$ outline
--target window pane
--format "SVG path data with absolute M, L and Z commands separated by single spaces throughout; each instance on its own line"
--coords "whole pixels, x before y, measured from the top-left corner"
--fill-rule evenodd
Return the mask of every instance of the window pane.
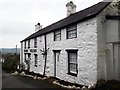
M 76 53 L 71 53 L 69 54 L 70 56 L 69 55 L 70 63 L 73 62 L 73 63 L 77 63 L 77 57 Z
M 77 65 L 75 64 L 70 63 L 70 72 L 75 73 L 77 73 Z
M 54 40 L 57 41 L 61 40 L 61 31 L 59 30 L 60 31 L 55 31 L 54 34 Z
M 76 25 L 72 26 L 71 26 L 67 28 L 67 36 L 68 40 L 70 38 L 76 38 L 77 36 L 77 29 Z
M 24 54 L 24 60 L 26 60 L 26 54 Z
M 62 32 L 58 31 L 55 31 L 55 35 L 60 34 Z
M 68 37 L 71 38 L 75 38 L 76 36 L 76 29 L 75 31 L 73 30 L 68 32 Z
M 60 40 L 60 35 L 56 35 L 55 40 Z
M 33 55 L 35 56 L 35 67 L 37 64 L 38 56 L 37 55 Z
M 28 40 L 28 48 L 30 48 L 30 40 Z
M 76 25 L 73 25 L 68 27 L 68 31 L 73 30 L 77 29 L 76 28 Z
M 34 41 L 34 47 L 37 48 L 37 38 L 35 38 Z
M 69 64 L 68 62 L 69 66 L 69 69 L 68 69 L 70 73 L 74 73 L 77 74 L 77 51 L 68 51 L 68 56 Z

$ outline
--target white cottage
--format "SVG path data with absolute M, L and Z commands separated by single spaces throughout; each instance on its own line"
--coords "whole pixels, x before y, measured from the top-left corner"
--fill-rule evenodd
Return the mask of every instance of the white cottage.
M 119 10 L 120 6 L 119 2 L 113 2 L 115 1 L 111 2 L 101 2 L 83 10 L 78 12 L 75 12 L 76 8 L 76 5 L 72 2 L 70 2 L 66 4 L 67 10 L 67 17 L 44 28 L 41 28 L 40 24 L 39 22 L 36 26 L 36 32 L 21 41 L 21 55 L 20 63 L 25 65 L 25 69 L 33 72 L 42 74 L 48 76 L 53 76 L 58 78 L 69 82 L 76 83 L 84 85 L 90 85 L 94 83 L 98 80 L 100 79 L 111 80 L 111 79 L 120 80 L 120 29 L 119 25 L 120 23 L 120 19 Z

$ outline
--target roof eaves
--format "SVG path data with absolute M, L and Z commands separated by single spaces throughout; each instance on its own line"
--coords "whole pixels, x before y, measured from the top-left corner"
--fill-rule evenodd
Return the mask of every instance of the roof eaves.
M 93 12 L 92 10 L 92 14 L 91 12 L 91 10 L 89 14 L 86 14 L 86 16 L 82 16 L 81 18 L 73 20 L 75 19 L 73 19 L 76 15 L 79 16 L 79 12 L 80 13 L 84 14 L 81 12 L 86 12 L 84 11 L 92 7 L 93 10 L 95 9 L 93 7 L 94 5 L 81 11 L 75 13 L 71 15 L 70 16 L 63 19 L 48 26 L 32 34 L 23 40 L 21 41 L 24 41 L 34 38 L 38 36 L 52 32 L 55 30 L 60 29 L 72 24 L 84 21 L 94 17 L 100 13 L 107 5 L 109 5 L 110 2 L 108 3 L 101 9 L 97 11 L 95 11 Z M 68 23 L 65 23 L 66 22 Z

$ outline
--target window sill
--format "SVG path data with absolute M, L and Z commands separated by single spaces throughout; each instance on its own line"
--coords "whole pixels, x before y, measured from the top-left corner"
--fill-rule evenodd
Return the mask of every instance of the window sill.
M 71 72 L 67 73 L 68 74 L 74 76 L 78 77 L 77 76 L 77 74 L 73 73 L 69 73 Z
M 56 41 L 62 41 L 60 40 L 53 40 Z
M 74 39 L 78 37 L 74 37 L 68 38 L 68 37 L 65 39 Z

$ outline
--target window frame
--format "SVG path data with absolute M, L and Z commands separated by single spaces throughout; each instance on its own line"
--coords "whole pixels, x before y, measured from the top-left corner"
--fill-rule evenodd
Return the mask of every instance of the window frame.
M 34 48 L 37 48 L 37 38 L 38 37 L 34 38 Z
M 30 40 L 28 40 L 28 48 L 30 48 Z
M 26 60 L 27 54 L 25 52 L 24 57 L 24 62 Z
M 74 25 L 69 25 L 66 29 L 66 39 L 78 38 L 77 37 L 77 24 L 72 24 Z M 70 32 L 74 32 L 75 31 L 76 36 L 74 37 L 70 37 L 69 34 Z M 73 34 L 75 33 L 71 33 L 71 35 Z M 75 29 L 70 29 L 73 28 Z
M 61 30 L 58 30 L 54 31 L 54 41 L 59 41 L 61 40 Z M 56 38 L 57 35 L 60 35 L 60 39 L 58 40 Z M 59 33 L 58 34 L 58 32 L 59 32 Z
M 31 59 L 31 55 L 32 54 L 28 53 L 28 58 L 29 62 Z
M 34 66 L 38 67 L 37 66 L 38 62 L 38 54 L 34 54 L 34 58 L 35 62 L 34 60 Z
M 26 50 L 26 41 L 24 41 L 24 47 Z
M 66 50 L 68 55 L 68 74 L 73 76 L 77 76 L 78 73 L 78 62 L 77 61 L 78 61 L 78 50 L 76 49 L 75 50 Z M 70 63 L 70 53 L 75 53 L 76 54 L 76 72 L 75 73 L 73 73 L 74 71 L 72 72 L 70 67 L 70 64 L 73 64 L 73 63 Z M 75 64 L 75 63 L 74 64 Z

